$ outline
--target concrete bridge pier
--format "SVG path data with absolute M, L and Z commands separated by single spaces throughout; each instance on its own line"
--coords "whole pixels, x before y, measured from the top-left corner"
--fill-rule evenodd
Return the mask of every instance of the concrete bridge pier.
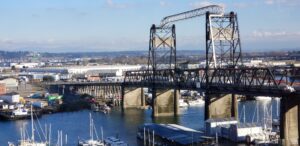
M 126 88 L 122 87 L 121 91 L 122 105 L 122 109 L 131 108 L 144 108 L 145 106 L 145 98 L 143 90 L 143 88 Z
M 165 90 L 152 90 L 152 115 L 153 117 L 164 116 L 177 116 L 178 114 L 178 100 L 180 96 L 180 94 L 179 90 L 173 89 L 169 89 Z
M 296 95 L 288 95 L 290 96 L 285 96 L 281 98 L 280 117 L 280 136 L 282 140 L 282 144 L 285 145 L 299 145 L 300 140 L 299 136 L 300 132 L 300 118 L 299 120 L 300 112 L 300 107 L 299 109 L 300 101 L 300 97 Z
M 228 118 L 233 117 L 237 118 L 238 114 L 237 97 L 236 95 L 232 94 L 206 94 L 205 97 L 205 120 L 212 118 Z

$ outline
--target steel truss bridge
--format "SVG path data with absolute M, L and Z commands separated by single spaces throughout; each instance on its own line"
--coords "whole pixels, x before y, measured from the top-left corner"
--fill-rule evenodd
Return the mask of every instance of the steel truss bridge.
M 152 89 L 174 88 L 181 89 L 195 90 L 213 93 L 227 93 L 247 95 L 263 95 L 279 97 L 290 94 L 300 94 L 300 67 L 292 67 L 243 67 L 241 44 L 238 25 L 237 16 L 234 12 L 224 13 L 223 7 L 216 5 L 212 5 L 168 16 L 163 18 L 158 26 L 153 24 L 150 30 L 148 66 L 147 70 L 129 71 L 126 72 L 124 81 L 115 83 L 109 82 L 91 82 L 83 83 L 79 82 L 69 83 L 55 83 L 62 85 L 78 85 L 82 86 L 105 85 L 111 85 L 127 87 L 146 87 Z M 176 32 L 174 22 L 195 18 L 201 16 L 205 16 L 206 20 L 206 65 L 204 68 L 190 69 L 182 69 L 177 66 L 176 53 Z
M 243 68 L 225 68 L 209 69 L 203 68 L 180 70 L 181 69 L 176 70 L 174 69 L 156 70 L 156 72 L 150 72 L 146 70 L 140 71 L 132 71 L 126 72 L 125 79 L 121 86 L 132 87 L 151 87 L 155 86 L 157 89 L 172 88 L 186 90 L 207 91 L 211 91 L 215 93 L 224 94 L 258 95 L 264 95 L 278 97 L 284 96 L 288 94 L 300 94 L 300 82 L 295 80 L 295 78 L 299 78 L 300 68 L 249 68 L 245 67 Z
M 205 7 L 169 16 L 163 18 L 158 26 L 153 24 L 150 30 L 148 66 L 147 70 L 127 71 L 123 82 L 110 83 L 104 82 L 72 83 L 61 83 L 55 85 L 78 86 L 102 86 L 109 85 L 122 87 L 122 96 L 126 88 L 136 88 L 145 87 L 151 89 L 152 95 L 153 113 L 158 111 L 155 100 L 157 94 L 156 90 L 165 89 L 173 89 L 177 90 L 184 89 L 205 92 L 205 120 L 214 114 L 211 110 L 209 106 L 214 95 L 212 94 L 232 94 L 231 101 L 231 116 L 238 116 L 234 112 L 237 108 L 235 104 L 235 95 L 271 96 L 276 97 L 282 97 L 280 122 L 280 137 L 289 140 L 294 140 L 298 141 L 300 136 L 300 120 L 293 117 L 299 117 L 300 109 L 300 92 L 300 67 L 247 67 L 243 66 L 242 50 L 238 25 L 237 14 L 233 12 L 225 13 L 223 8 L 215 5 Z M 179 68 L 176 57 L 176 32 L 174 22 L 185 20 L 205 15 L 206 25 L 205 24 L 206 43 L 206 65 L 202 68 L 191 69 Z M 174 112 L 176 115 L 176 102 L 174 102 Z M 174 101 L 178 98 L 174 92 Z M 124 102 L 125 97 L 121 96 Z M 223 108 L 215 104 L 219 108 Z M 219 98 L 219 96 L 214 97 Z

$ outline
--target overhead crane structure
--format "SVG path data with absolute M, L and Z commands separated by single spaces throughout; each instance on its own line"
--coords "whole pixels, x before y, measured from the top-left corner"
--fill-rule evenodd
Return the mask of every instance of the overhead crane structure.
M 201 16 L 203 16 L 208 12 L 210 12 L 210 14 L 215 14 L 219 15 L 224 13 L 224 7 L 217 5 L 211 5 L 203 7 L 188 11 L 172 15 L 164 17 L 161 21 L 160 26 L 162 27 L 166 26 L 166 25 L 177 21 L 184 20 Z

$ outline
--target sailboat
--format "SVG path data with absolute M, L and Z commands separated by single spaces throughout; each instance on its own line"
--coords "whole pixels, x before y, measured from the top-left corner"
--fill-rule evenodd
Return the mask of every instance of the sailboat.
M 263 145 L 272 144 L 276 144 L 278 141 L 278 137 L 279 137 L 276 132 L 273 131 L 272 122 L 273 122 L 272 107 L 272 103 L 270 106 L 270 110 L 266 105 L 264 105 L 263 122 L 263 137 L 255 142 L 255 144 L 265 144 Z
M 32 132 L 31 138 L 26 138 L 25 134 L 24 133 L 26 132 L 23 132 L 23 127 L 21 130 L 21 140 L 19 142 L 18 146 L 47 146 L 48 142 L 47 144 L 47 140 L 46 142 L 39 142 L 35 141 L 35 131 L 33 119 L 33 115 L 32 104 L 31 107 L 31 134 Z
M 98 137 L 97 133 L 95 129 L 94 123 L 90 112 L 90 127 L 89 125 L 90 131 L 90 139 L 86 140 L 79 140 L 78 142 L 78 146 L 104 146 L 104 144 L 103 139 L 101 140 L 98 139 Z M 96 137 L 97 137 L 95 141 L 94 139 L 94 129 L 96 133 Z M 103 137 L 103 135 L 101 136 Z

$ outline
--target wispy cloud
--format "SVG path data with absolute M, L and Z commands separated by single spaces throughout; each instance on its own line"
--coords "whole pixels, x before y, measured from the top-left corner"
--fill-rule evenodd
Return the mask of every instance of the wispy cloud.
M 161 0 L 160 2 L 159 0 L 159 5 L 162 7 L 166 7 L 170 4 L 169 3 L 163 0 Z
M 278 37 L 282 38 L 287 37 L 292 37 L 300 39 L 300 30 L 299 32 L 295 32 L 279 31 L 258 31 L 256 30 L 252 32 L 252 36 L 256 38 L 275 38 L 273 37 L 278 38 Z
M 114 2 L 116 1 L 110 0 L 106 0 L 106 5 L 112 8 L 123 9 L 128 7 L 128 4 L 124 3 Z
M 215 3 L 208 1 L 194 1 L 196 2 L 192 2 L 189 4 L 192 8 L 196 9 L 194 8 L 199 8 L 211 5 L 219 5 L 224 7 L 227 6 L 223 3 Z
M 264 0 L 264 3 L 268 5 L 273 5 L 277 4 L 275 5 L 288 6 L 300 6 L 300 0 Z

